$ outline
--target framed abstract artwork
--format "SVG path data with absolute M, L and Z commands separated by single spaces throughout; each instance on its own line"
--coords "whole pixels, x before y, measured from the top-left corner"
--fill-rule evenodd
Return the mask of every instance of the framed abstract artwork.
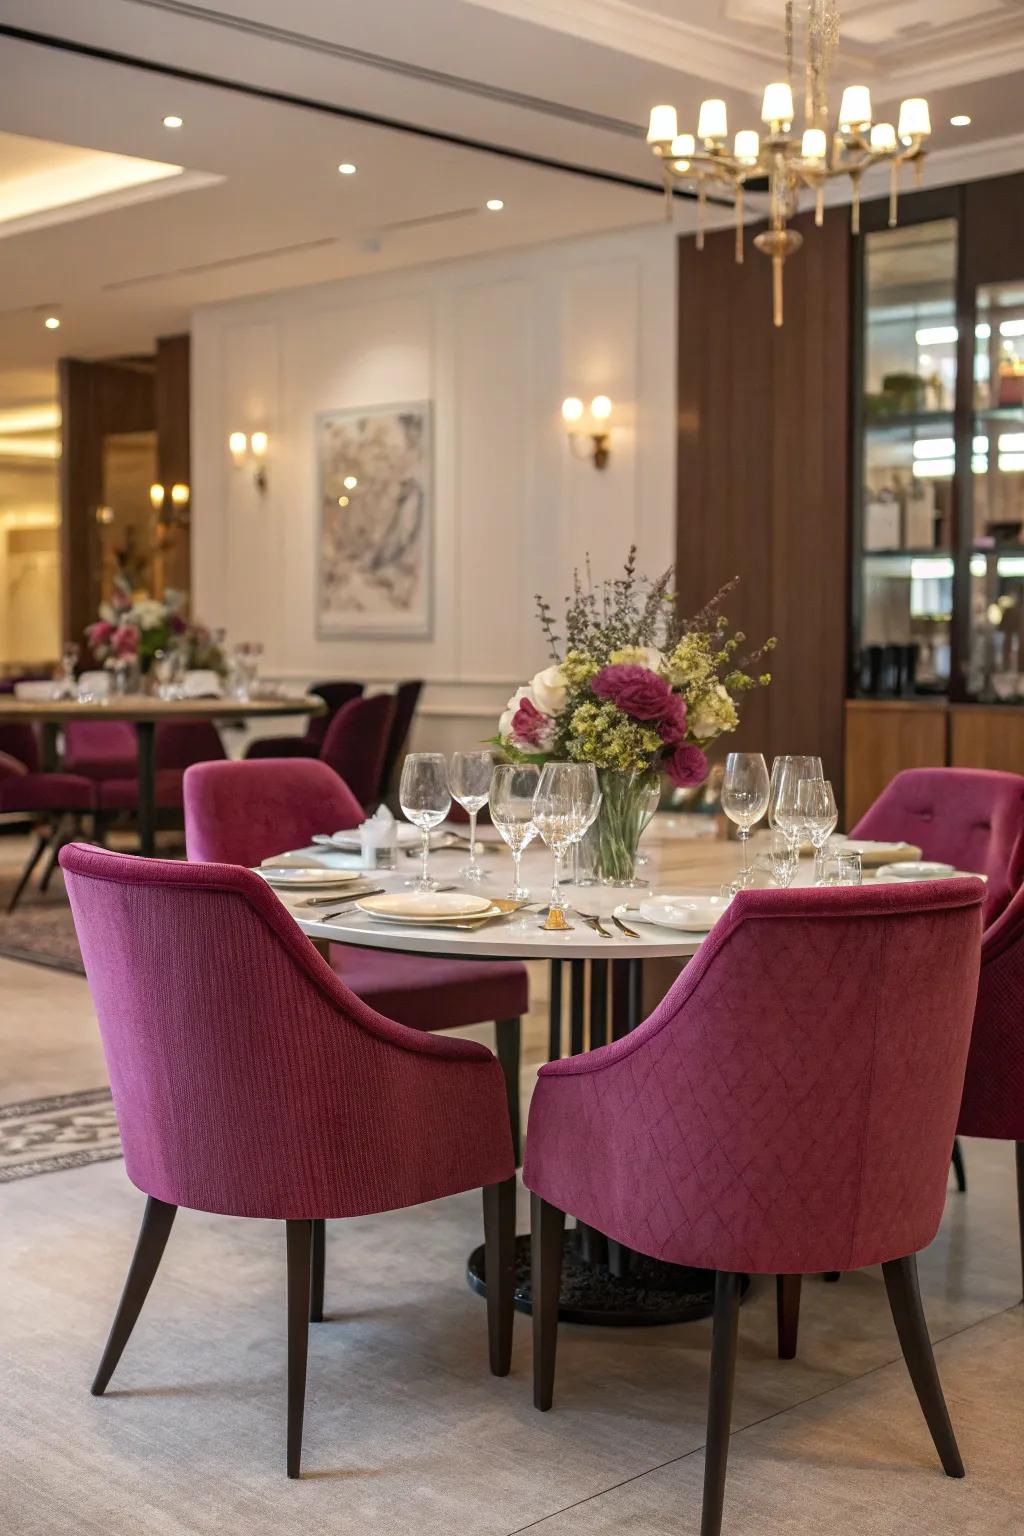
M 432 615 L 432 426 L 430 402 L 322 412 L 315 423 L 319 512 L 317 554 L 316 625 L 320 638 L 416 637 L 430 635 Z

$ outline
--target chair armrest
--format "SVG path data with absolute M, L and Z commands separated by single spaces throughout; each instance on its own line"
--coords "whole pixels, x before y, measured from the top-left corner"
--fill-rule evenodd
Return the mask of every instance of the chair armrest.
M 30 771 L 27 766 L 18 759 L 0 750 L 0 778 L 22 777 L 28 775 Z

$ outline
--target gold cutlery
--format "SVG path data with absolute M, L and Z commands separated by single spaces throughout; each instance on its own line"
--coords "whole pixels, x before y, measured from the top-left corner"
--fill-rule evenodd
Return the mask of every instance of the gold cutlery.
M 612 921 L 621 932 L 627 937 L 634 939 L 640 939 L 641 937 L 636 931 L 625 924 L 614 914 L 612 914 Z
M 341 902 L 347 902 L 359 900 L 369 896 L 383 893 L 385 888 L 361 887 L 355 890 L 350 889 L 345 896 L 337 892 L 332 895 L 311 896 L 303 899 L 297 905 L 301 907 L 313 907 L 337 905 Z
M 601 936 L 610 939 L 614 937 L 603 924 L 598 914 L 588 914 L 579 909 L 573 908 L 574 913 L 590 927 Z

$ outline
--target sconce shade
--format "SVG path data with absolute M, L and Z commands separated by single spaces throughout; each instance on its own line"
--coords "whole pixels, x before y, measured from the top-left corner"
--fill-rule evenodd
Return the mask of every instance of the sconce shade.
M 245 455 L 248 445 L 248 439 L 246 433 L 239 431 L 234 431 L 230 433 L 228 440 L 228 445 L 230 453 L 237 459 Z
M 160 483 L 152 483 L 149 488 L 149 496 L 152 507 L 156 510 L 162 508 L 165 498 L 165 487 Z
M 182 507 L 188 505 L 190 498 L 190 488 L 187 484 L 181 483 L 176 483 L 172 485 L 170 494 L 172 504 L 177 507 Z
M 250 449 L 254 457 L 261 458 L 265 456 L 267 452 L 269 441 L 268 434 L 264 431 L 256 431 L 251 434 L 249 441 Z
M 872 110 L 871 106 L 870 89 L 864 86 L 852 85 L 845 89 L 842 97 L 839 118 L 839 123 L 842 130 L 864 126 L 870 123 Z
M 605 422 L 610 418 L 613 408 L 612 402 L 607 395 L 597 395 L 591 402 L 591 415 L 597 421 Z
M 752 165 L 756 163 L 759 152 L 759 134 L 753 130 L 741 130 L 736 133 L 734 143 L 734 155 L 737 160 L 748 163 Z
M 820 161 L 825 159 L 827 151 L 827 140 L 824 130 L 816 128 L 809 128 L 804 131 L 802 138 L 802 158 L 809 161 Z
M 872 150 L 883 152 L 892 150 L 896 147 L 897 139 L 896 130 L 892 124 L 883 122 L 872 126 L 870 134 L 870 146 Z
M 700 107 L 697 136 L 703 140 L 724 140 L 727 136 L 727 113 L 725 100 L 712 98 L 702 102 Z
M 901 103 L 898 127 L 899 138 L 904 139 L 914 136 L 927 136 L 931 133 L 930 114 L 927 100 L 920 98 L 908 98 Z
M 562 418 L 567 423 L 575 423 L 581 421 L 584 411 L 584 406 L 582 400 L 576 397 L 567 397 L 562 404 Z
M 761 113 L 762 121 L 769 124 L 792 123 L 794 116 L 794 106 L 792 89 L 788 82 L 775 82 L 765 86 Z
M 651 108 L 647 138 L 648 143 L 669 143 L 676 138 L 678 131 L 676 107 L 669 105 L 659 105 Z

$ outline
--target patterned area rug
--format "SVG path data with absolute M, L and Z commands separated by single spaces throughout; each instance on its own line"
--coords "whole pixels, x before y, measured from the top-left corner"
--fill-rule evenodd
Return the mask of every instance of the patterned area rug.
M 34 886 L 24 893 L 13 914 L 7 914 L 7 907 L 15 882 L 12 878 L 0 878 L 0 956 L 40 964 L 83 975 L 84 971 L 71 913 L 60 873 L 56 872 L 46 893 L 40 893 Z
M 109 1089 L 101 1088 L 44 1098 L 0 1107 L 0 1184 L 36 1175 L 119 1158 L 122 1150 Z

